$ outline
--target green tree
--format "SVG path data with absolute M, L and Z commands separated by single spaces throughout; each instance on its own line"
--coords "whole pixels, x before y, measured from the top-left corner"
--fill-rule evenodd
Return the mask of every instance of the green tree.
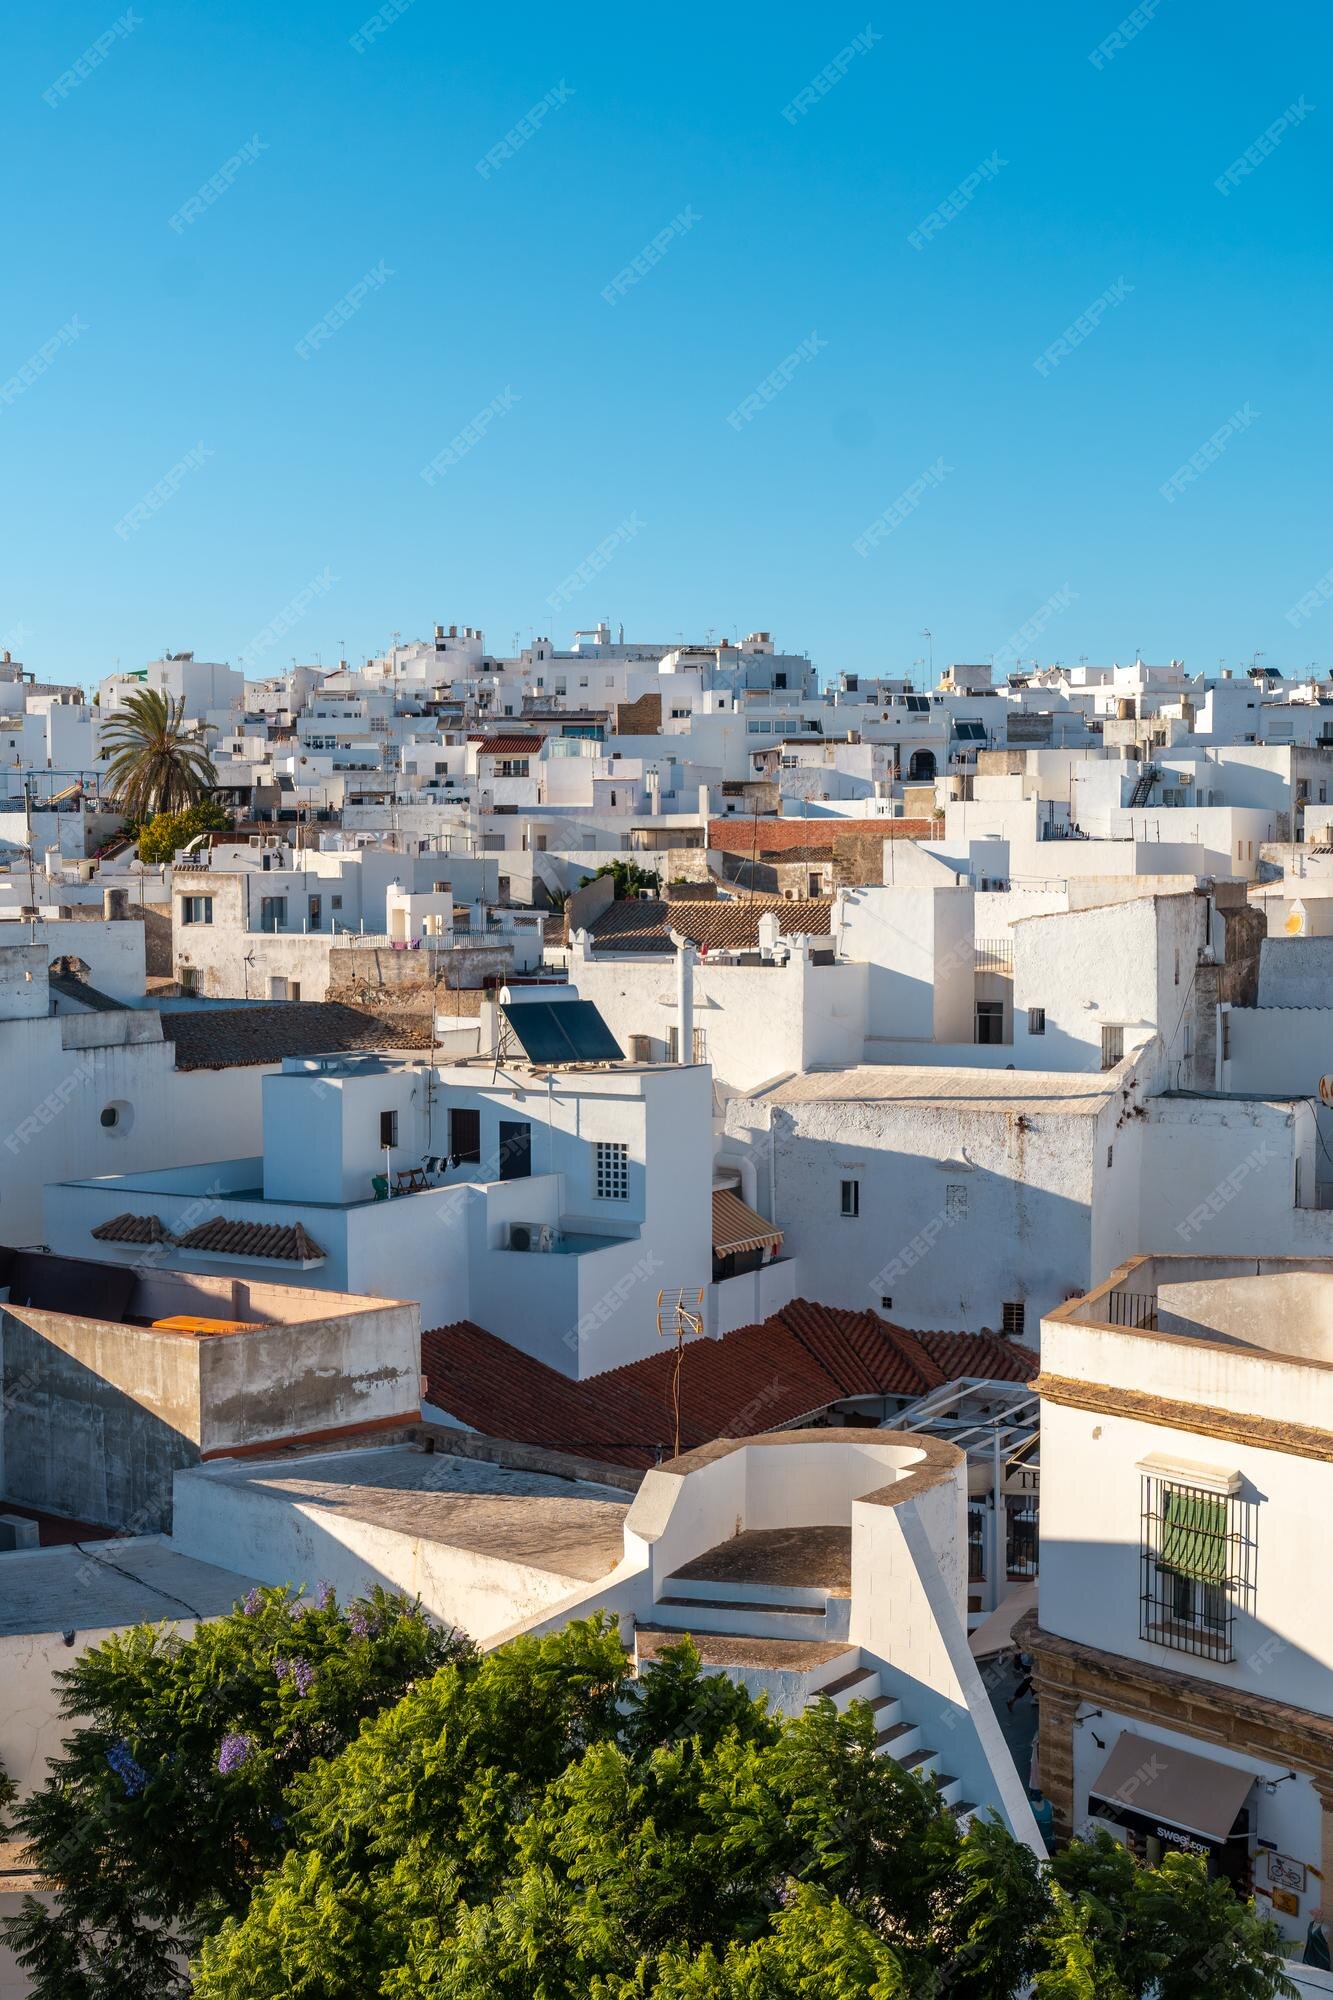
M 794 1720 L 777 1720 L 733 1682 L 704 1675 L 688 1641 L 631 1679 L 615 1625 L 598 1619 L 458 1663 L 417 1688 L 333 1760 L 313 1767 L 291 1790 L 295 1840 L 241 1917 L 230 1917 L 203 1946 L 195 1969 L 198 2000 L 647 2000 L 1005 2000 L 1036 1973 L 1049 2000 L 1180 2000 L 1201 1962 L 1209 1966 L 1208 2000 L 1241 2000 L 1281 1990 L 1274 1930 L 1230 1898 L 1225 1915 L 1210 1905 L 1227 1890 L 1170 1867 L 1115 1877 L 1095 1855 L 1105 1901 L 1052 1881 L 995 1819 L 961 1832 L 933 1789 L 875 1753 L 873 1716 L 859 1704 L 842 1716 L 825 1700 Z M 1115 1922 L 1143 1933 L 1130 1948 L 1151 1971 L 1123 1981 Z M 1161 1955 L 1179 1902 L 1179 1943 Z
M 228 831 L 232 824 L 231 816 L 213 797 L 207 797 L 179 811 L 155 813 L 138 827 L 138 853 L 141 861 L 155 864 L 170 863 L 177 852 L 200 834 Z
M 153 812 L 174 812 L 192 803 L 217 782 L 215 769 L 200 730 L 184 726 L 184 697 L 175 700 L 157 689 L 142 688 L 129 695 L 101 728 L 101 753 L 110 759 L 107 774 L 110 793 L 127 814 L 141 819 Z
M 582 886 L 589 881 L 608 876 L 613 877 L 615 899 L 621 900 L 637 896 L 641 890 L 650 890 L 660 895 L 661 879 L 659 872 L 646 870 L 633 861 L 619 860 L 599 867 L 592 876 L 583 878 Z
M 180 1953 L 248 1904 L 251 1889 L 292 1843 L 286 1795 L 310 1764 L 341 1752 L 362 1725 L 447 1661 L 465 1656 L 467 1642 L 432 1625 L 416 1607 L 379 1589 L 341 1609 L 327 1586 L 313 1602 L 278 1589 L 256 1589 L 227 1617 L 203 1623 L 188 1641 L 169 1626 L 139 1626 L 90 1648 L 62 1677 L 62 1712 L 76 1723 L 45 1785 L 10 1813 L 11 1833 L 27 1845 L 40 1872 L 58 1885 L 52 1909 L 32 1898 L 0 1927 L 43 2000 L 157 2000 L 186 1988 Z

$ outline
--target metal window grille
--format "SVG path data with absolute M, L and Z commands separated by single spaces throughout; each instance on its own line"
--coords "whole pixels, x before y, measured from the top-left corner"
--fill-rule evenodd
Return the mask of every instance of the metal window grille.
M 986 1509 L 969 1506 L 968 1511 L 968 1583 L 983 1582 L 985 1577 Z
M 595 1149 L 595 1184 L 597 1199 L 626 1200 L 629 1194 L 628 1145 L 620 1142 L 597 1142 Z
M 1038 1576 L 1039 1570 L 1039 1531 L 1037 1514 L 1029 1504 L 1021 1510 L 1009 1508 L 1007 1526 L 1007 1573 L 1010 1578 Z
M 1235 1658 L 1236 1609 L 1253 1607 L 1255 1568 L 1254 1504 L 1238 1496 L 1145 1475 L 1142 1480 L 1140 1636 L 1154 1643 L 1197 1656 L 1227 1661 Z
M 1025 1327 L 1025 1305 L 1023 1301 L 1011 1302 L 1002 1304 L 1002 1331 L 1005 1336 L 1021 1337 Z

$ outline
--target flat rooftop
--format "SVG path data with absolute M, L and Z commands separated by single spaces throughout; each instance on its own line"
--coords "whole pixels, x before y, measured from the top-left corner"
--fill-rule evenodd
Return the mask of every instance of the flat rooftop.
M 402 1535 L 589 1582 L 606 1575 L 624 1556 L 623 1522 L 630 1503 L 622 1489 L 517 1469 L 436 1450 L 432 1455 L 405 1446 L 388 1446 L 259 1465 L 207 1469 L 207 1478 L 286 1505 L 322 1509 Z
M 1116 1090 L 1115 1071 L 1074 1073 L 886 1064 L 814 1070 L 760 1087 L 749 1094 L 752 1101 L 778 1104 L 875 1102 L 945 1106 L 978 1113 L 1057 1112 L 1066 1115 L 1096 1117 Z
M 255 1585 L 253 1578 L 202 1562 L 173 1549 L 166 1538 L 101 1539 L 84 1547 L 77 1544 L 0 1554 L 0 1636 L 73 1632 L 84 1634 L 147 1621 L 192 1620 L 223 1615 Z

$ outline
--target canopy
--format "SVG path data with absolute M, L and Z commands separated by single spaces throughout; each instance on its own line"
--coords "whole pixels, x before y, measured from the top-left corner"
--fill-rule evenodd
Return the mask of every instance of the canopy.
M 769 1245 L 780 1246 L 783 1234 L 730 1190 L 722 1189 L 712 1191 L 712 1244 L 714 1256 L 720 1257 L 742 1253 Z
M 1226 1843 L 1255 1780 L 1254 1773 L 1166 1744 L 1153 1742 L 1127 1730 L 1122 1733 L 1090 1790 L 1089 1806 L 1106 1806 L 1115 1816 L 1129 1812 L 1141 1818 L 1158 1819 L 1212 1843 Z

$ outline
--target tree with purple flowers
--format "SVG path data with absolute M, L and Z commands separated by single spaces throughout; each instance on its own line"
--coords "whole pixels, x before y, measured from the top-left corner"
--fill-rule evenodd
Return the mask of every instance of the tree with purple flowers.
M 323 1583 L 312 1597 L 257 1587 L 225 1618 L 202 1623 L 188 1640 L 172 1626 L 140 1626 L 93 1647 L 62 1675 L 62 1708 L 72 1727 L 44 1787 L 11 1810 L 9 1832 L 28 1846 L 38 1870 L 56 1886 L 51 1907 L 30 1898 L 2 1930 L 41 2000 L 167 2000 L 190 1989 L 185 1958 L 227 1918 L 245 1910 L 253 1887 L 282 1857 L 294 1837 L 291 1797 L 302 1776 L 319 1760 L 337 1756 L 368 1721 L 446 1664 L 470 1656 L 468 1641 L 430 1623 L 418 1606 L 379 1588 L 343 1607 Z

